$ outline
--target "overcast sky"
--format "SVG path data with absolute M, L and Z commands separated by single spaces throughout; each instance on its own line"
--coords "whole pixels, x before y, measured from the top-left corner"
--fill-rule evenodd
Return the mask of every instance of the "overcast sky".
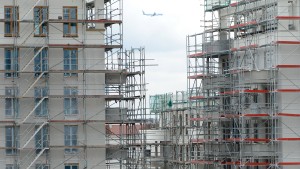
M 150 95 L 186 90 L 187 87 L 186 82 L 186 35 L 200 32 L 200 17 L 202 14 L 199 0 L 130 0 L 126 0 L 124 3 L 124 44 L 125 48 L 145 46 L 146 54 L 146 58 L 155 60 L 148 63 L 151 64 L 159 64 L 157 66 L 147 67 L 146 79 L 149 84 L 147 87 L 148 91 L 147 94 Z M 151 17 L 142 15 L 142 9 L 147 13 L 161 13 L 164 15 L 162 16 Z

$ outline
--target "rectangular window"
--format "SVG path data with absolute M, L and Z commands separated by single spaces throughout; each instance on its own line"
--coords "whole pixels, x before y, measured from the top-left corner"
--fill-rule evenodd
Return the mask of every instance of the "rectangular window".
M 48 7 L 44 6 L 38 6 L 34 7 L 34 36 L 46 36 L 48 31 L 48 22 L 47 24 L 48 16 Z
M 11 49 L 7 48 L 4 50 L 5 54 L 4 62 L 5 64 L 5 69 L 7 72 L 5 73 L 5 77 L 18 77 L 19 63 L 18 50 L 16 49 Z
M 5 33 L 4 36 L 9 37 L 18 36 L 19 30 L 19 21 L 18 23 L 19 17 L 19 11 L 17 6 L 5 6 L 4 9 L 5 18 L 4 19 L 4 29 Z
M 37 133 L 35 136 L 35 145 L 37 155 L 42 149 L 49 147 L 48 146 L 48 126 L 43 126 Z M 35 128 L 36 132 L 37 130 L 39 127 L 40 126 L 36 126 Z
M 34 51 L 35 55 L 36 55 L 34 59 L 34 66 L 35 76 L 37 77 L 44 71 L 48 71 L 48 50 L 47 48 L 43 48 L 42 50 L 38 48 L 37 47 Z
M 63 20 L 67 22 L 63 23 L 63 36 L 66 37 L 71 37 L 78 36 L 77 23 L 77 7 L 63 7 Z
M 35 95 L 35 105 L 38 105 L 36 109 L 35 110 L 35 115 L 38 116 L 47 116 L 48 114 L 48 98 L 43 98 L 47 96 L 48 96 L 48 88 L 46 87 L 35 87 L 34 93 Z M 43 100 L 42 101 L 42 102 L 39 101 Z
M 78 107 L 76 95 L 78 95 L 78 89 L 75 87 L 65 87 L 64 90 L 64 96 L 65 94 L 64 103 L 64 114 L 67 115 L 77 115 L 78 113 Z
M 69 72 L 64 73 L 64 76 L 77 76 L 77 73 L 70 72 L 73 71 L 78 70 L 78 49 L 64 49 L 64 70 L 67 71 L 71 71 Z
M 78 166 L 80 165 L 76 164 L 65 164 L 65 169 L 78 169 L 79 167 Z
M 5 96 L 6 94 L 7 98 L 5 98 L 5 116 L 12 117 L 18 117 L 18 98 L 16 98 L 16 97 L 18 93 L 17 88 L 10 87 L 6 87 L 5 90 Z
M 4 169 L 14 169 L 14 165 L 12 164 L 6 164 L 6 168 Z
M 254 138 L 258 138 L 258 123 L 254 123 L 254 127 L 253 125 L 254 129 L 253 130 L 254 136 Z
M 50 168 L 49 165 L 45 164 L 36 164 L 36 167 L 34 168 L 39 169 L 49 169 Z
M 77 146 L 77 138 L 78 126 L 65 126 L 64 129 L 64 134 L 65 146 Z M 75 148 L 65 148 L 65 153 L 76 153 L 77 151 L 77 149 Z
M 8 147 L 6 149 L 6 154 L 9 155 L 15 155 L 17 151 L 17 149 L 19 146 L 19 128 L 17 127 L 10 126 L 6 126 L 5 129 L 5 139 L 6 145 L 4 146 Z
M 19 166 L 15 164 L 6 164 L 6 165 L 5 169 L 19 169 Z
M 87 10 L 86 14 L 87 14 L 86 16 L 87 20 L 95 20 L 97 15 L 96 12 L 95 6 L 94 3 L 88 3 L 86 7 L 86 12 Z M 90 29 L 95 29 L 96 25 L 96 24 L 92 22 L 88 22 L 86 25 L 87 27 L 85 28 Z

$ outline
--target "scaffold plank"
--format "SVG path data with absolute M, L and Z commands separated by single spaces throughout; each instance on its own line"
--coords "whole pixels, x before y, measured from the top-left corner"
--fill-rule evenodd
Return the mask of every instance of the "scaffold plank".
M 230 29 L 243 28 L 243 27 L 257 25 L 257 21 L 251 21 L 249 22 L 243 23 L 230 26 L 229 27 Z
M 51 99 L 55 99 L 68 98 L 104 98 L 106 100 L 118 100 L 122 99 L 127 100 L 131 100 L 140 98 L 142 97 L 130 98 L 126 98 L 122 95 L 104 95 L 98 94 L 100 95 L 48 95 L 47 97 Z M 10 98 L 27 99 L 36 98 L 38 97 L 30 96 L 14 96 L 0 95 L 0 99 L 3 98 Z
M 230 51 L 235 52 L 233 51 L 238 51 L 238 48 L 231 48 Z
M 188 79 L 200 79 L 206 77 L 206 75 L 202 74 L 198 74 L 196 75 L 188 76 Z
M 49 19 L 49 23 L 97 23 L 112 24 L 121 24 L 122 22 L 122 20 L 117 20 L 101 19 L 97 19 L 89 20 L 85 19 L 83 20 L 79 19 L 77 20 L 73 20 L 57 19 Z
M 300 16 L 276 16 L 276 19 L 281 20 L 300 20 Z
M 254 167 L 255 166 L 268 166 L 272 164 L 269 162 L 248 162 L 232 161 L 221 161 L 217 160 L 213 161 L 197 160 L 192 160 L 191 163 L 196 164 L 211 164 L 228 165 L 235 165 L 250 166 Z
M 300 141 L 300 138 L 278 138 L 275 140 L 282 141 Z
M 300 117 L 300 114 L 288 113 L 279 113 L 276 115 L 281 116 L 294 117 Z
M 50 20 L 46 20 L 43 22 L 54 23 L 102 23 L 107 25 L 116 24 L 122 24 L 123 22 L 122 20 L 118 20 L 102 19 L 94 19 L 90 20 L 86 19 L 68 20 L 64 19 L 48 19 Z M 29 23 L 34 23 L 34 20 L 30 19 L 21 19 L 23 20 L 18 20 L 18 22 Z M 5 22 L 6 20 L 4 19 L 0 19 L 0 22 Z
M 276 163 L 281 166 L 290 165 L 300 165 L 300 162 L 278 162 L 280 163 Z
M 258 44 L 250 44 L 252 45 L 245 46 L 241 46 L 240 49 L 241 50 L 251 49 L 259 47 L 258 46 Z
M 49 44 L 48 47 L 51 48 L 120 48 L 123 46 L 121 45 L 109 45 L 93 44 Z
M 241 91 L 237 90 L 232 90 L 234 91 L 228 91 L 220 92 L 220 95 L 230 95 L 237 94 Z
M 242 73 L 240 72 L 252 71 L 248 69 L 239 68 L 235 68 L 237 69 L 231 69 L 230 68 L 229 73 L 233 74 Z
M 124 46 L 122 45 L 113 45 L 97 44 L 48 44 L 48 46 L 46 47 L 53 48 L 101 48 L 110 49 L 117 48 L 121 48 Z M 13 47 L 24 48 L 32 48 L 32 45 L 22 45 L 6 44 L 0 44 L 0 48 L 9 48 Z M 40 48 L 44 46 L 42 45 L 38 46 L 35 47 Z
M 243 1 L 231 3 L 230 6 L 232 7 L 236 7 L 240 5 L 242 5 L 248 3 L 254 2 L 258 0 L 241 0 Z
M 263 138 L 243 138 L 245 139 L 239 138 L 228 138 L 230 139 L 225 139 L 226 141 L 241 142 L 266 142 L 266 143 L 271 141 L 271 139 Z
M 47 71 L 42 71 L 38 73 L 43 73 L 41 72 L 49 73 L 105 73 L 107 75 L 119 75 L 123 74 L 129 76 L 138 75 L 142 73 L 143 72 L 138 71 L 134 72 L 130 72 L 123 70 L 108 70 L 104 69 L 100 70 L 101 69 L 93 70 L 89 69 L 83 70 L 61 70 L 55 69 L 57 70 L 51 69 Z M 36 73 L 38 72 L 33 70 L 31 71 L 23 71 L 5 70 L 0 70 L 0 73 Z
M 246 93 L 269 93 L 269 90 L 255 90 L 251 89 L 247 89 L 243 91 Z
M 241 142 L 243 140 L 240 138 L 226 138 L 228 139 L 224 139 L 224 141 L 235 142 Z
M 278 89 L 275 91 L 280 92 L 287 92 L 285 93 L 293 92 L 291 93 L 296 92 L 300 92 L 300 89 Z
M 277 65 L 276 68 L 300 68 L 300 65 L 290 64 L 289 65 L 285 64 L 286 65 Z
M 48 120 L 48 122 L 55 123 L 84 123 L 99 122 L 104 122 L 104 120 Z
M 268 114 L 245 114 L 241 116 L 250 117 L 267 117 L 270 115 Z
M 201 57 L 205 54 L 207 53 L 204 52 L 199 52 L 201 53 L 197 53 L 189 55 L 187 56 L 190 58 L 197 58 Z
M 202 121 L 208 118 L 190 118 L 191 121 Z
M 247 141 L 254 142 L 266 142 L 266 143 L 271 141 L 271 139 L 263 138 L 245 138 L 244 141 L 249 142 Z
M 291 41 L 282 40 L 274 42 L 277 44 L 285 44 L 290 45 L 288 44 L 295 45 L 299 45 L 300 43 L 300 41 Z
M 202 96 L 192 96 L 188 98 L 191 100 L 197 100 L 204 99 L 206 97 Z

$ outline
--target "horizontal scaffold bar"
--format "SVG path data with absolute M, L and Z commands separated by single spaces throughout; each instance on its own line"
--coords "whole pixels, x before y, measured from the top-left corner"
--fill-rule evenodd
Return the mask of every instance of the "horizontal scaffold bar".
M 109 75 L 126 74 L 132 75 L 133 74 L 141 74 L 141 72 L 127 72 L 127 71 L 125 68 L 122 72 L 122 70 L 90 70 L 86 69 L 84 70 L 56 70 L 38 71 L 23 71 L 5 70 L 0 70 L 0 73 L 43 73 L 41 72 L 48 73 L 104 73 Z
M 107 100 L 113 100 L 117 99 L 115 100 L 122 99 L 127 99 L 129 98 L 122 96 L 124 95 L 100 95 L 102 94 L 96 95 L 81 95 L 77 94 L 79 95 L 49 95 L 46 97 L 56 99 L 56 98 L 60 99 L 58 98 L 103 98 Z M 12 98 L 25 99 L 30 98 L 28 99 L 33 98 L 37 98 L 39 97 L 29 96 L 14 96 L 0 95 L 0 99 L 5 98 Z
M 206 54 L 205 52 L 199 52 L 201 53 L 197 53 L 189 55 L 187 56 L 190 58 L 199 58 Z
M 289 41 L 285 40 L 281 40 L 279 41 L 275 41 L 275 44 L 283 44 L 290 45 L 288 44 L 293 45 L 299 45 L 300 43 L 300 41 Z
M 102 19 L 91 19 L 93 20 L 81 19 L 73 20 L 67 19 L 69 20 L 63 19 L 51 19 L 47 20 L 43 20 L 43 22 L 48 23 L 46 22 L 51 23 L 96 23 L 113 24 L 121 24 L 122 22 L 122 20 L 118 20 Z M 16 21 L 21 22 L 34 23 L 34 20 L 32 19 L 24 19 L 22 20 L 18 20 Z M 5 22 L 6 20 L 4 19 L 0 19 L 0 22 Z
M 294 117 L 300 117 L 300 114 L 290 113 L 279 113 L 276 115 L 281 116 Z
M 197 160 L 192 160 L 191 163 L 194 164 L 203 164 L 210 165 L 214 164 L 225 165 L 232 165 L 249 166 L 268 166 L 273 165 L 277 166 L 296 165 L 300 165 L 300 162 L 280 162 L 276 163 L 264 162 L 248 162 L 232 161 L 230 162 L 214 160 L 216 161 L 213 161 Z
M 277 89 L 276 92 L 284 92 L 289 93 L 300 92 L 300 89 Z
M 202 74 L 198 74 L 196 75 L 188 76 L 188 79 L 200 79 L 206 76 L 207 75 Z
M 122 48 L 123 45 L 113 45 L 97 44 L 48 44 L 47 47 L 50 48 L 102 48 L 109 49 L 118 48 Z M 34 46 L 30 45 L 26 45 L 4 44 L 0 44 L 0 48 L 9 48 L 13 47 L 22 48 L 31 48 Z M 42 45 L 40 46 L 35 46 L 36 48 L 43 47 Z
M 300 68 L 300 65 L 290 64 L 286 64 L 282 65 L 277 65 L 276 68 Z
M 278 138 L 275 140 L 280 141 L 300 141 L 300 138 Z
M 300 138 L 278 138 L 274 139 L 264 138 L 228 138 L 226 139 L 216 138 L 214 139 L 191 139 L 191 143 L 195 143 L 193 144 L 200 143 L 216 142 L 220 143 L 229 142 L 259 142 L 268 143 L 272 141 L 300 141 Z
M 247 113 L 245 114 L 222 114 L 216 117 L 211 117 L 213 116 L 208 117 L 204 117 L 190 118 L 191 121 L 203 121 L 216 119 L 217 120 L 224 118 L 230 119 L 234 118 L 247 117 L 251 118 L 251 117 L 255 118 L 262 117 L 300 117 L 300 114 L 292 113 L 278 113 L 272 116 L 273 115 L 265 113 L 255 114 L 251 113 Z
M 197 100 L 205 98 L 204 96 L 192 96 L 188 98 L 191 100 Z
M 251 21 L 249 22 L 243 23 L 230 26 L 229 27 L 230 29 L 234 29 L 241 28 L 249 26 L 257 25 L 257 21 Z
M 259 0 L 241 0 L 243 1 L 231 3 L 230 6 L 232 7 L 236 7 L 244 4 L 254 2 Z
M 300 20 L 300 16 L 276 16 L 276 19 L 281 20 Z

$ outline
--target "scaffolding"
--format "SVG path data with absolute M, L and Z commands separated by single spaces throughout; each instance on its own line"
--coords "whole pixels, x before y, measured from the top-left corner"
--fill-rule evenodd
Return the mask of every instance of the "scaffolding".
M 299 88 L 299 81 L 295 69 L 299 68 L 298 50 L 299 38 L 299 22 L 299 13 L 296 1 L 267 0 L 263 1 L 259 0 L 218 1 L 210 0 L 205 0 L 203 5 L 204 9 L 203 33 L 187 36 L 187 48 L 188 90 L 191 121 L 191 127 L 195 133 L 190 135 L 191 160 L 191 168 L 288 168 L 298 168 L 300 151 L 292 149 L 299 143 L 299 126 L 296 121 L 299 116 L 298 96 Z
M 143 158 L 144 146 L 143 130 L 145 126 L 145 90 L 145 53 L 144 48 L 133 48 L 129 50 L 123 50 L 123 35 L 122 24 L 123 4 L 122 0 L 80 0 L 76 1 L 24 0 L 13 0 L 12 2 L 0 2 L 3 12 L 0 21 L 5 27 L 1 29 L 0 50 L 4 53 L 0 71 L 3 75 L 0 90 L 0 98 L 3 105 L 0 124 L 2 138 L 0 142 L 1 151 L 4 156 L 0 163 L 1 168 L 37 168 L 41 169 L 56 168 L 88 168 L 92 169 L 101 168 L 148 168 Z M 117 134 L 110 130 L 114 124 L 118 126 Z
M 145 144 L 144 131 L 148 128 L 146 124 L 146 110 L 145 65 L 145 52 L 144 48 L 132 48 L 132 49 L 123 51 L 123 54 L 116 55 L 123 57 L 113 60 L 117 60 L 121 70 L 126 71 L 124 75 L 120 74 L 118 75 L 119 79 L 112 80 L 111 83 L 107 83 L 107 95 L 120 95 L 123 97 L 118 100 L 112 100 L 107 102 L 106 126 L 107 132 L 106 143 L 109 145 L 117 145 L 110 149 L 110 155 L 107 164 L 112 168 L 116 167 L 127 168 L 148 168 L 149 166 L 145 160 Z
M 149 161 L 155 164 L 152 165 L 158 168 L 165 168 L 184 169 L 189 167 L 189 154 L 188 138 L 190 130 L 189 126 L 188 105 L 188 97 L 186 91 L 178 91 L 175 93 L 158 94 L 156 95 L 150 96 L 150 114 L 155 117 L 156 121 L 160 124 L 154 126 L 151 130 L 147 130 L 146 136 L 148 136 L 146 141 L 148 149 L 150 152 Z M 150 133 L 157 133 L 156 136 L 152 134 Z

